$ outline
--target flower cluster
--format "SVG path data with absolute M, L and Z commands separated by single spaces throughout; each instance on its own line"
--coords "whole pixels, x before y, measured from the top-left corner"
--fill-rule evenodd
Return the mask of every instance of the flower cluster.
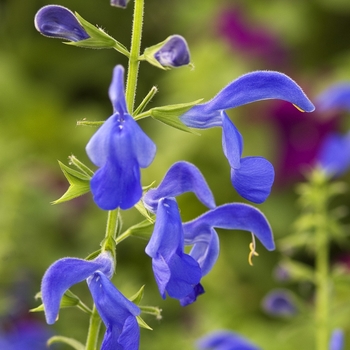
M 268 251 L 275 248 L 271 227 L 262 212 L 253 206 L 245 203 L 230 203 L 216 205 L 213 194 L 199 169 L 191 163 L 180 161 L 171 166 L 158 186 L 143 192 L 140 170 L 150 166 L 156 154 L 156 145 L 144 132 L 137 122 L 153 95 L 147 95 L 137 110 L 133 111 L 128 109 L 132 101 L 126 98 L 124 87 L 124 68 L 118 64 L 114 69 L 109 91 L 109 96 L 114 112 L 98 129 L 87 144 L 86 153 L 97 169 L 94 173 L 84 172 L 87 167 L 79 164 L 84 174 L 74 171 L 69 174 L 90 188 L 94 201 L 99 208 L 110 211 L 111 218 L 116 209 L 126 210 L 136 206 L 147 217 L 146 209 L 155 216 L 154 229 L 145 250 L 146 254 L 151 258 L 154 275 L 161 296 L 165 299 L 167 295 L 178 300 L 182 306 L 193 303 L 204 291 L 201 281 L 212 269 L 219 256 L 220 242 L 216 229 L 249 231 L 252 235 L 253 241 L 250 246 L 249 261 L 256 253 L 255 236 Z M 221 127 L 223 152 L 230 166 L 230 177 L 233 186 L 242 197 L 254 203 L 263 203 L 269 195 L 274 179 L 274 169 L 271 163 L 263 157 L 243 157 L 243 137 L 227 114 L 228 109 L 261 100 L 276 99 L 288 101 L 302 111 L 311 112 L 315 108 L 298 85 L 290 78 L 282 73 L 270 71 L 256 71 L 242 76 L 230 83 L 211 100 L 201 104 L 180 105 L 176 113 L 169 107 L 173 125 L 179 125 L 183 128 L 205 128 Z M 52 324 L 58 319 L 62 299 L 70 287 L 85 280 L 91 293 L 93 301 L 106 329 L 102 343 L 102 350 L 138 350 L 140 334 L 139 327 L 141 309 L 121 294 L 111 281 L 115 266 L 116 225 L 118 220 L 115 216 L 115 223 L 108 226 L 100 254 L 93 259 L 63 258 L 53 263 L 44 274 L 41 287 L 41 294 L 47 323 Z M 113 48 L 130 58 L 131 54 L 124 46 L 97 27 L 62 6 L 51 5 L 41 8 L 35 17 L 35 27 L 43 35 L 67 40 L 71 45 L 98 48 Z M 162 69 L 169 69 L 190 64 L 190 55 L 187 43 L 180 35 L 172 35 L 160 43 L 148 48 L 134 60 L 145 61 Z M 227 333 L 221 333 L 202 342 L 200 348 L 205 349 L 259 349 L 240 337 Z M 208 210 L 201 215 L 188 222 L 182 222 L 177 197 L 186 192 L 192 192 Z M 111 0 L 111 6 L 126 8 L 128 0 Z
M 57 261 L 51 265 L 45 273 L 43 277 L 41 289 L 42 299 L 45 311 L 46 320 L 48 324 L 53 324 L 58 318 L 61 299 L 66 291 L 75 284 L 86 280 L 97 309 L 107 329 L 103 341 L 101 349 L 105 350 L 120 349 L 137 350 L 139 343 L 139 329 L 136 317 L 140 314 L 140 309 L 121 294 L 110 280 L 114 272 L 114 263 L 113 258 L 109 252 L 105 251 L 93 260 L 90 261 L 76 258 L 64 258 Z

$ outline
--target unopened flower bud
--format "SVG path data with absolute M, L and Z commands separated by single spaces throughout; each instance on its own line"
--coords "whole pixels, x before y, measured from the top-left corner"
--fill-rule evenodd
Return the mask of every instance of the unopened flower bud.
M 162 66 L 167 67 L 179 67 L 184 65 L 188 65 L 190 62 L 190 56 L 188 46 L 186 40 L 181 36 L 177 35 L 173 35 L 168 38 L 163 45 L 154 55 L 156 59 Z
M 37 13 L 34 21 L 36 29 L 43 35 L 49 37 L 65 39 L 69 41 L 75 42 L 87 39 L 90 37 L 82 26 L 73 12 L 66 8 L 62 6 L 56 5 L 48 5 L 41 8 Z

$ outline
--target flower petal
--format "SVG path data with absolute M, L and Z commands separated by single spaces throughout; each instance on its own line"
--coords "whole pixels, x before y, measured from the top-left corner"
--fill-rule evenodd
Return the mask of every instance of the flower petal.
M 260 350 L 258 347 L 251 343 L 243 337 L 237 334 L 230 331 L 221 330 L 221 331 L 212 332 L 212 333 L 199 339 L 197 343 L 197 347 L 202 350 L 208 350 L 206 349 L 217 350 Z
M 205 276 L 212 268 L 218 259 L 220 248 L 219 238 L 217 232 L 213 228 L 209 227 L 202 227 L 200 232 L 192 231 L 184 224 L 184 230 L 185 244 L 188 245 L 193 245 L 193 246 L 190 252 L 190 256 L 197 261 L 202 271 L 202 276 Z
M 128 113 L 127 110 L 125 97 L 124 90 L 124 70 L 123 66 L 119 65 L 116 65 L 113 71 L 113 76 L 112 81 L 109 88 L 109 97 L 112 103 L 114 111 L 114 113 L 118 112 L 121 116 Z
M 216 227 L 217 228 L 232 230 L 244 230 L 253 233 L 268 250 L 274 250 L 275 248 L 274 241 L 271 228 L 266 218 L 261 211 L 251 205 L 240 203 L 232 203 L 230 204 L 225 204 L 207 212 L 195 219 L 189 222 L 183 224 L 183 228 L 186 241 L 189 239 L 195 241 L 196 237 L 201 237 L 209 232 L 213 232 L 209 229 Z
M 295 105 L 304 112 L 312 112 L 315 108 L 299 86 L 293 80 L 283 73 L 272 71 L 256 71 L 243 75 L 229 84 L 222 90 L 211 100 L 206 103 L 194 106 L 179 118 L 186 126 L 194 128 L 209 128 L 222 125 L 222 120 L 220 111 L 236 107 L 257 101 L 269 99 L 278 99 L 287 101 Z
M 185 297 L 180 299 L 180 305 L 184 307 L 185 306 L 189 305 L 196 301 L 198 296 L 204 294 L 205 292 L 204 288 L 203 287 L 199 282 L 193 289 L 192 292 Z
M 231 181 L 233 186 L 242 197 L 255 203 L 260 203 L 264 202 L 271 192 L 271 188 L 274 180 L 274 169 L 271 163 L 262 157 L 247 157 L 241 159 L 241 165 L 239 169 L 231 169 Z
M 161 198 L 177 196 L 186 192 L 193 192 L 202 203 L 209 208 L 215 208 L 215 203 L 213 195 L 200 171 L 193 164 L 182 161 L 172 165 L 157 188 L 150 190 L 144 195 L 143 200 L 147 208 L 156 213 L 158 203 Z
M 316 107 L 322 111 L 331 110 L 335 109 L 336 110 L 350 110 L 350 83 L 339 83 L 331 86 L 319 95 L 316 99 Z
M 191 257 L 183 252 L 184 244 L 183 232 L 181 219 L 176 201 L 172 198 L 162 198 L 159 202 L 156 221 L 154 231 L 150 240 L 146 248 L 146 252 L 152 259 L 152 265 L 157 284 L 162 297 L 165 298 L 165 291 L 172 297 L 178 299 L 184 298 L 188 295 L 193 292 L 193 288 L 198 284 L 202 276 L 201 270 L 197 262 Z
M 111 7 L 112 6 L 123 8 L 126 8 L 127 6 L 128 0 L 111 0 L 110 3 Z
M 73 285 L 86 279 L 96 271 L 100 270 L 104 271 L 110 275 L 113 270 L 113 263 L 109 254 L 107 252 L 99 256 L 95 260 L 89 261 L 76 258 L 64 258 L 57 261 L 50 266 L 43 276 L 41 288 L 42 298 L 45 310 L 46 320 L 48 324 L 53 324 L 56 320 L 58 316 L 60 306 L 60 302 L 64 293 Z
M 137 350 L 139 346 L 140 333 L 136 318 L 136 316 L 140 314 L 140 309 L 121 294 L 119 291 L 103 273 L 97 272 L 88 279 L 88 285 L 97 309 L 103 321 L 107 328 L 102 344 L 101 350 Z
M 273 71 L 256 71 L 245 74 L 229 84 L 214 97 L 213 99 L 206 103 L 208 110 L 213 111 L 224 110 L 236 107 L 257 101 L 269 99 L 278 99 L 287 101 L 295 105 L 304 112 L 312 112 L 315 108 L 314 106 L 304 93 L 298 84 L 285 74 Z
M 107 210 L 112 210 L 118 207 L 122 209 L 128 209 L 134 206 L 140 199 L 142 195 L 142 190 L 140 178 L 140 167 L 148 166 L 153 159 L 155 154 L 155 146 L 151 140 L 146 136 L 138 125 L 130 115 L 126 114 L 121 118 L 117 112 L 105 122 L 101 127 L 93 136 L 86 147 L 87 154 L 94 163 L 102 167 L 94 174 L 90 184 L 95 203 L 102 209 Z
M 73 12 L 66 8 L 62 6 L 56 5 L 48 5 L 43 7 L 36 13 L 34 23 L 37 30 L 42 34 L 49 37 L 65 39 L 69 41 L 77 42 L 78 41 L 84 40 L 89 38 L 89 36 L 85 30 L 81 25 L 76 17 Z
M 236 169 L 240 168 L 241 164 L 241 159 L 243 144 L 243 140 L 242 136 L 238 130 L 235 126 L 231 121 L 225 112 L 222 112 L 222 140 L 223 150 L 225 155 L 228 160 L 231 167 Z

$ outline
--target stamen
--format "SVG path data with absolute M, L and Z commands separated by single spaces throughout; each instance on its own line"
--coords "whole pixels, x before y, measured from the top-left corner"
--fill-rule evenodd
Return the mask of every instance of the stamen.
M 249 244 L 250 252 L 248 256 L 248 261 L 251 266 L 253 266 L 253 264 L 252 260 L 253 256 L 257 256 L 260 255 L 256 252 L 255 248 L 256 249 L 255 237 L 253 233 L 252 234 L 252 242 Z
M 292 105 L 301 112 L 305 112 L 305 111 L 301 109 L 301 108 L 294 104 Z

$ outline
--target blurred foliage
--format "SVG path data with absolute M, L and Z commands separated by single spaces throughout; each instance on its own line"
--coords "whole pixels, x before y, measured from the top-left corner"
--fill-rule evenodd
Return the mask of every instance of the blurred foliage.
M 67 203 L 53 206 L 49 203 L 59 198 L 69 188 L 56 160 L 68 164 L 68 156 L 73 154 L 90 166 L 84 148 L 95 129 L 75 126 L 78 120 L 104 120 L 111 114 L 112 109 L 107 93 L 113 67 L 118 63 L 126 65 L 126 59 L 112 50 L 90 50 L 75 48 L 41 36 L 32 25 L 36 10 L 49 3 L 42 0 L 3 0 L 0 4 L 0 105 L 1 125 L 0 148 L 0 192 L 1 196 L 0 227 L 1 236 L 0 253 L 2 282 L 0 286 L 0 320 L 28 317 L 26 310 L 39 304 L 33 299 L 45 270 L 54 261 L 65 256 L 85 257 L 97 249 L 104 233 L 106 214 L 95 207 L 89 194 Z M 234 78 L 251 70 L 262 69 L 280 70 L 288 74 L 303 87 L 311 99 L 326 86 L 340 80 L 350 80 L 350 48 L 346 34 L 350 31 L 350 6 L 347 0 L 239 1 L 183 0 L 165 3 L 158 0 L 146 0 L 143 48 L 157 43 L 174 33 L 187 37 L 195 69 L 184 68 L 164 72 L 146 64 L 141 65 L 137 101 L 141 101 L 154 84 L 159 90 L 149 107 L 188 102 L 201 98 L 209 99 Z M 280 284 L 273 279 L 272 271 L 281 257 L 278 252 L 266 252 L 258 245 L 259 257 L 255 258 L 253 268 L 247 264 L 251 236 L 244 232 L 220 231 L 221 251 L 219 259 L 212 272 L 202 280 L 206 292 L 195 304 L 182 309 L 175 300 L 160 298 L 153 277 L 150 260 L 144 253 L 146 241 L 131 238 L 120 245 L 115 283 L 126 296 L 132 295 L 146 283 L 144 303 L 158 306 L 164 310 L 162 322 L 145 315 L 145 319 L 154 331 L 141 330 L 141 349 L 193 349 L 195 339 L 212 330 L 225 328 L 237 331 L 265 349 L 295 349 L 303 338 L 303 349 L 313 349 L 312 327 L 309 321 L 312 314 L 304 313 L 291 320 L 275 319 L 262 313 L 260 303 L 265 294 Z M 157 145 L 158 152 L 154 163 L 142 173 L 145 186 L 156 180 L 158 184 L 165 172 L 175 160 L 190 160 L 201 169 L 215 196 L 217 204 L 241 200 L 231 186 L 227 161 L 222 153 L 220 129 L 203 130 L 199 136 L 175 130 L 154 120 L 149 119 L 139 122 Z M 244 155 L 264 155 L 276 165 L 278 161 L 277 152 L 281 145 L 274 124 L 266 118 L 272 102 L 267 101 L 229 111 L 229 115 L 244 136 Z M 282 62 L 266 59 L 234 47 L 218 31 L 223 11 L 240 7 L 248 28 L 265 28 L 285 50 L 287 58 Z M 62 0 L 58 3 L 77 12 L 92 23 L 96 23 L 125 45 L 129 46 L 132 10 L 131 2 L 126 10 L 111 8 L 108 1 Z M 277 239 L 288 235 L 298 212 L 295 202 L 294 181 L 274 188 L 271 197 L 259 207 L 269 219 Z M 88 320 L 85 315 L 72 309 L 61 311 L 60 320 L 52 328 L 56 333 L 74 337 L 84 342 Z M 183 220 L 190 220 L 205 210 L 191 194 L 178 198 Z M 143 219 L 134 208 L 123 215 L 125 228 Z M 309 286 L 303 285 L 294 289 L 301 298 L 306 298 L 312 311 Z M 332 250 L 332 257 L 350 252 L 348 244 Z M 74 287 L 74 292 L 89 300 L 85 284 Z M 338 286 L 341 298 L 347 298 L 346 287 Z M 339 324 L 350 334 L 345 315 Z M 349 121 L 343 117 L 341 127 L 350 127 Z M 36 319 L 44 320 L 43 315 L 35 314 Z M 307 255 L 300 259 L 310 261 Z

